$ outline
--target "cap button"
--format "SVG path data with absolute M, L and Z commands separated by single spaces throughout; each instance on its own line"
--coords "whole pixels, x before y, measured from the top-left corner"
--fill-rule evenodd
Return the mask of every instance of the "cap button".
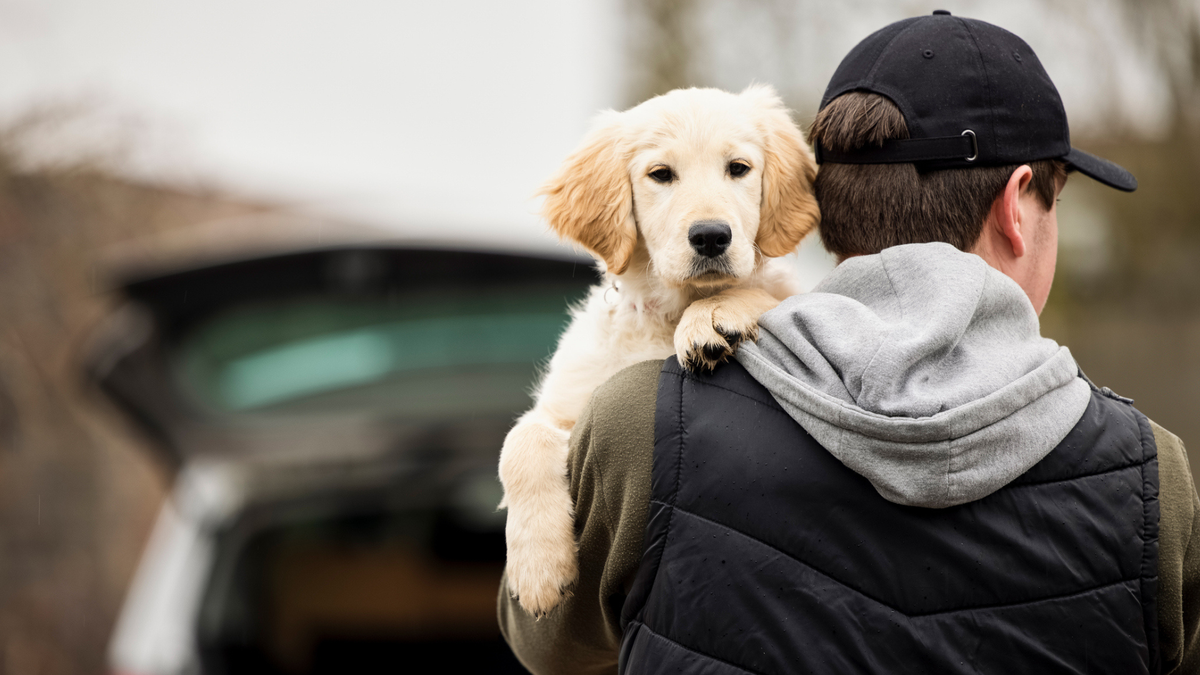
M 951 15 L 951 12 L 947 10 L 939 9 L 932 12 L 933 15 L 944 15 L 948 16 Z

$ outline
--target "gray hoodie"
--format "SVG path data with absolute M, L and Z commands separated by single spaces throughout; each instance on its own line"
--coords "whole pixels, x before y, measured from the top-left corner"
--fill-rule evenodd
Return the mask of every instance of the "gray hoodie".
M 760 318 L 760 340 L 740 348 L 735 357 L 814 438 L 845 465 L 868 479 L 884 498 L 903 505 L 945 507 L 980 499 L 1009 483 L 1047 455 L 1077 423 L 1089 402 L 1090 391 L 1068 349 L 1040 336 L 1038 318 L 1025 292 L 1012 280 L 980 259 L 941 242 L 901 246 L 843 262 L 812 292 L 791 297 Z

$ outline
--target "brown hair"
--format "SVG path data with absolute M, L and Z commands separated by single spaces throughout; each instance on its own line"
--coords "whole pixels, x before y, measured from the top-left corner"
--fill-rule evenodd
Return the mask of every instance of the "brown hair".
M 888 247 L 909 243 L 947 242 L 966 252 L 974 247 L 980 236 L 989 210 L 1018 165 L 918 172 L 914 164 L 859 165 L 826 163 L 821 166 L 815 182 L 815 192 L 822 213 L 821 236 L 824 247 L 840 259 L 853 255 L 877 253 Z M 855 91 L 838 96 L 819 112 L 808 133 L 811 142 L 829 150 L 844 151 L 881 144 L 884 140 L 910 137 L 903 114 L 892 101 L 878 94 Z M 1034 191 L 1048 210 L 1054 205 L 1058 181 L 1066 176 L 1066 164 L 1058 159 L 1028 162 L 1034 174 L 1028 188 Z

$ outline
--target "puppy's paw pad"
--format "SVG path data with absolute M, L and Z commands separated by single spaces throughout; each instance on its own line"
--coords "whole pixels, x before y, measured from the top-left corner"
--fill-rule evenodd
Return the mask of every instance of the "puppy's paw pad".
M 729 346 L 725 344 L 721 345 L 713 344 L 708 344 L 703 346 L 701 350 L 706 361 L 718 361 L 726 357 L 729 353 Z
M 707 373 L 712 372 L 718 365 L 726 360 L 733 352 L 733 348 L 722 338 L 714 333 L 711 340 L 704 343 L 693 342 L 681 355 L 681 362 L 685 368 L 692 372 Z
M 675 340 L 676 352 L 682 365 L 691 372 L 709 372 L 728 357 L 732 352 L 731 344 L 716 329 L 709 315 L 697 313 L 690 316 L 685 313 L 684 319 L 676 329 Z
M 714 328 L 725 340 L 730 347 L 731 351 L 735 351 L 742 344 L 746 342 L 754 342 L 757 338 L 757 327 L 756 325 L 748 329 L 746 327 L 738 328 L 728 328 L 719 325 Z
M 701 355 L 702 351 L 700 345 L 694 343 L 679 356 L 681 363 L 686 370 L 693 372 L 699 372 L 705 366 Z
M 724 337 L 734 350 L 743 342 L 752 342 L 757 340 L 759 331 L 757 319 L 749 316 L 726 316 L 714 317 L 714 330 Z

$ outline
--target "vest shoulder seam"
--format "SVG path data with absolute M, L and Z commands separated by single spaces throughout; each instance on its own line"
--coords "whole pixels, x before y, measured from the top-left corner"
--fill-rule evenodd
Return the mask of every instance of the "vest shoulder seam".
M 655 586 L 661 569 L 662 559 L 668 546 L 675 512 L 675 506 L 673 502 L 677 499 L 682 478 L 682 460 L 685 442 L 684 437 L 683 402 L 683 378 L 679 380 L 679 407 L 677 412 L 679 440 L 675 483 L 671 494 L 672 504 L 663 504 L 671 509 L 663 529 L 663 542 L 659 549 L 657 558 L 654 564 L 653 575 L 649 582 L 647 593 Z M 663 503 L 653 499 L 652 493 L 650 503 Z M 669 366 L 671 362 L 669 358 L 666 362 Z
M 1143 543 L 1142 560 L 1140 578 L 1142 582 L 1139 586 L 1138 591 L 1143 609 L 1143 626 L 1151 667 L 1155 670 L 1161 667 L 1161 656 L 1156 594 L 1159 562 L 1158 553 L 1160 517 L 1159 493 L 1161 489 L 1157 469 L 1157 445 L 1149 419 L 1132 405 L 1132 400 L 1126 401 L 1137 422 L 1143 459 L 1141 468 L 1143 517 L 1139 533 Z
M 1038 481 L 1017 483 L 1011 483 L 1001 489 L 1017 489 L 1029 487 L 1038 487 L 1060 483 L 1068 482 L 1095 477 L 1135 468 L 1142 469 L 1149 460 L 1145 458 L 1141 460 L 1109 468 L 1096 472 Z
M 671 372 L 670 374 L 682 380 L 688 380 L 700 385 L 720 389 L 743 398 L 754 401 L 790 418 L 785 410 L 774 400 L 766 401 L 754 396 L 749 395 L 721 385 L 691 377 L 685 374 Z
M 679 506 L 652 499 L 652 503 L 657 503 L 672 509 L 671 519 L 677 509 L 687 515 L 732 532 L 770 549 L 795 562 L 808 568 L 869 600 L 911 619 L 965 612 L 999 609 L 1035 604 L 1063 599 L 1087 594 L 1107 587 L 1134 582 L 1140 582 L 1143 578 L 1140 572 L 1134 577 L 1124 578 L 1057 595 L 1033 598 L 1010 602 L 936 610 L 928 612 L 910 612 L 874 596 L 810 563 L 799 558 L 794 555 L 758 538 L 726 524 L 711 519 Z

